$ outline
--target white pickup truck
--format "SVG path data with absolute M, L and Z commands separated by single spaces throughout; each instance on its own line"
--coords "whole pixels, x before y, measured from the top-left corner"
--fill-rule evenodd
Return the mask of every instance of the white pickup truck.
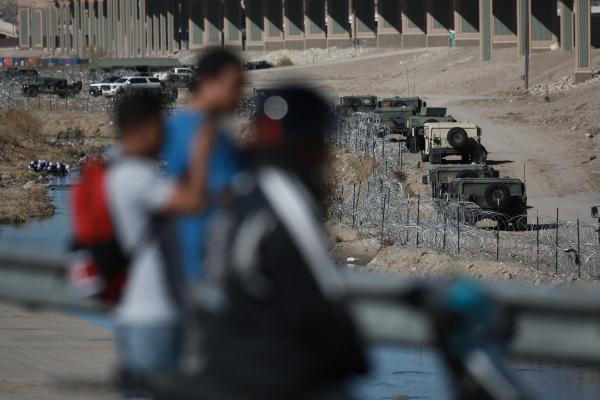
M 194 76 L 194 72 L 191 68 L 183 67 L 175 67 L 177 68 L 172 68 L 166 71 L 159 72 L 154 74 L 154 77 L 162 81 L 169 79 L 174 76 L 181 80 L 185 81 L 189 80 Z
M 133 77 L 123 77 L 111 83 L 102 85 L 102 94 L 106 97 L 112 97 L 118 94 L 124 93 L 126 90 L 137 89 L 143 89 L 161 91 L 161 84 L 159 78 L 151 77 L 131 76 Z

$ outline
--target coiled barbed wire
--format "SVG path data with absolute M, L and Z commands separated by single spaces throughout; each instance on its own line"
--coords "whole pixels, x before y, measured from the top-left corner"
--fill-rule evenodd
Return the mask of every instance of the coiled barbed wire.
M 113 112 L 118 101 L 116 97 L 109 98 L 102 96 L 94 97 L 89 94 L 89 84 L 98 82 L 109 76 L 132 76 L 138 74 L 138 71 L 123 69 L 110 72 L 48 69 L 39 72 L 41 76 L 67 79 L 68 83 L 82 82 L 82 91 L 74 95 L 62 98 L 52 94 L 40 94 L 35 97 L 28 97 L 23 95 L 21 88 L 24 83 L 34 82 L 37 78 L 8 78 L 0 73 L 0 110 L 7 111 L 20 111 L 24 112 L 33 111 L 62 112 L 104 112 L 109 113 Z M 176 104 L 166 104 L 166 111 L 171 112 L 176 108 Z
M 408 151 L 404 144 L 386 141 L 385 136 L 389 131 L 375 113 L 355 113 L 350 116 L 339 118 L 331 139 L 332 144 L 348 149 L 356 155 L 370 157 L 374 160 L 373 169 L 366 183 L 357 182 L 352 188 L 336 187 L 334 196 L 335 200 L 329 211 L 331 218 L 354 227 L 361 232 L 379 236 L 381 242 L 423 247 L 453 254 L 462 253 L 482 259 L 515 262 L 541 271 L 561 275 L 577 275 L 595 278 L 600 277 L 600 233 L 597 227 L 577 221 L 560 220 L 548 216 L 530 217 L 522 231 L 513 228 L 526 222 L 510 216 L 482 209 L 474 203 L 448 201 L 423 197 L 412 198 L 396 174 L 418 165 L 412 158 L 404 156 Z M 512 230 L 499 230 L 498 219 L 508 222 Z

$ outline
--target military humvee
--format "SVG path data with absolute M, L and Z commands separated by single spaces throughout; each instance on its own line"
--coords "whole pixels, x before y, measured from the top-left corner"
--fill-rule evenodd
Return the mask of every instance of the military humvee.
M 481 164 L 461 165 L 453 164 L 451 165 L 433 165 L 429 173 L 429 177 L 425 176 L 423 180 L 427 184 L 427 177 L 432 188 L 432 197 L 435 198 L 446 199 L 448 190 L 448 182 L 455 179 L 468 178 L 499 178 L 499 172 L 491 167 L 486 165 Z
M 382 100 L 378 101 L 377 108 L 407 108 L 412 109 L 414 114 L 419 113 L 423 107 L 426 107 L 427 103 L 418 97 L 402 97 L 397 96 L 389 98 L 383 98 Z
M 463 162 L 485 163 L 487 156 L 487 152 L 481 143 L 481 129 L 477 126 L 470 123 L 448 122 L 442 122 L 438 123 L 428 123 L 423 126 L 425 144 L 424 148 L 421 152 L 421 159 L 423 162 L 428 161 L 433 164 L 440 164 L 444 158 L 450 155 L 460 155 Z
M 458 178 L 447 182 L 447 194 L 449 201 L 461 201 L 473 203 L 479 207 L 477 211 L 473 213 L 474 217 L 473 223 L 488 218 L 496 220 L 500 229 L 506 229 L 511 225 L 515 230 L 527 229 L 527 200 L 525 184 L 521 180 L 513 178 Z M 494 211 L 494 214 L 486 214 L 485 211 Z
M 447 115 L 447 108 L 428 107 L 423 109 L 419 114 L 412 116 L 407 119 L 405 124 L 406 128 L 406 145 L 411 153 L 417 153 L 425 149 L 424 128 L 425 124 L 429 123 L 446 122 L 457 122 L 452 116 Z
M 422 127 L 427 122 L 455 121 L 451 116 L 446 116 L 447 108 L 427 107 L 427 102 L 417 97 L 396 97 L 390 98 L 384 98 L 378 102 L 378 107 L 373 111 L 381 117 L 382 122 L 390 128 L 391 132 L 403 135 L 408 138 L 414 128 Z
M 363 96 L 344 96 L 340 97 L 340 101 L 336 108 L 340 115 L 346 116 L 356 112 L 370 112 L 377 108 L 377 96 L 365 95 Z

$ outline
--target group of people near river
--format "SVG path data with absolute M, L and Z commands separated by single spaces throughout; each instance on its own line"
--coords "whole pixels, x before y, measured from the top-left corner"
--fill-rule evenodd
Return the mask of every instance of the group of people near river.
M 321 226 L 321 211 L 324 186 L 321 182 L 326 155 L 326 136 L 333 122 L 329 104 L 316 91 L 293 85 L 272 89 L 258 99 L 257 108 L 242 144 L 224 122 L 233 117 L 243 94 L 245 75 L 240 58 L 224 49 L 204 52 L 197 64 L 197 78 L 186 106 L 166 117 L 160 99 L 146 93 L 133 93 L 121 102 L 115 116 L 120 140 L 109 162 L 106 190 L 117 239 L 130 260 L 126 282 L 114 310 L 116 346 L 122 371 L 120 393 L 125 398 L 204 399 L 224 400 L 231 399 L 349 399 L 347 384 L 350 378 L 366 372 L 367 365 L 360 337 L 346 306 L 344 284 L 336 265 L 329 256 Z

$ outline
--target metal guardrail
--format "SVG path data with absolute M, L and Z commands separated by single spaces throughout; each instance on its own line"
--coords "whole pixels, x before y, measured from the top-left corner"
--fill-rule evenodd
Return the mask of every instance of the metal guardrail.
M 507 354 L 516 358 L 529 357 L 557 361 L 581 362 L 600 364 L 600 290 L 577 288 L 559 288 L 510 283 L 480 283 L 483 290 L 512 315 L 514 331 L 508 343 Z M 352 310 L 364 336 L 369 342 L 402 345 L 434 346 L 434 334 L 431 317 L 425 312 L 414 307 L 406 301 L 408 294 L 416 288 L 425 285 L 443 288 L 449 281 L 441 279 L 421 279 L 348 273 L 346 279 Z M 67 277 L 68 256 L 34 254 L 0 249 L 0 300 L 28 307 L 103 313 L 107 310 L 98 302 L 82 299 L 69 284 Z

